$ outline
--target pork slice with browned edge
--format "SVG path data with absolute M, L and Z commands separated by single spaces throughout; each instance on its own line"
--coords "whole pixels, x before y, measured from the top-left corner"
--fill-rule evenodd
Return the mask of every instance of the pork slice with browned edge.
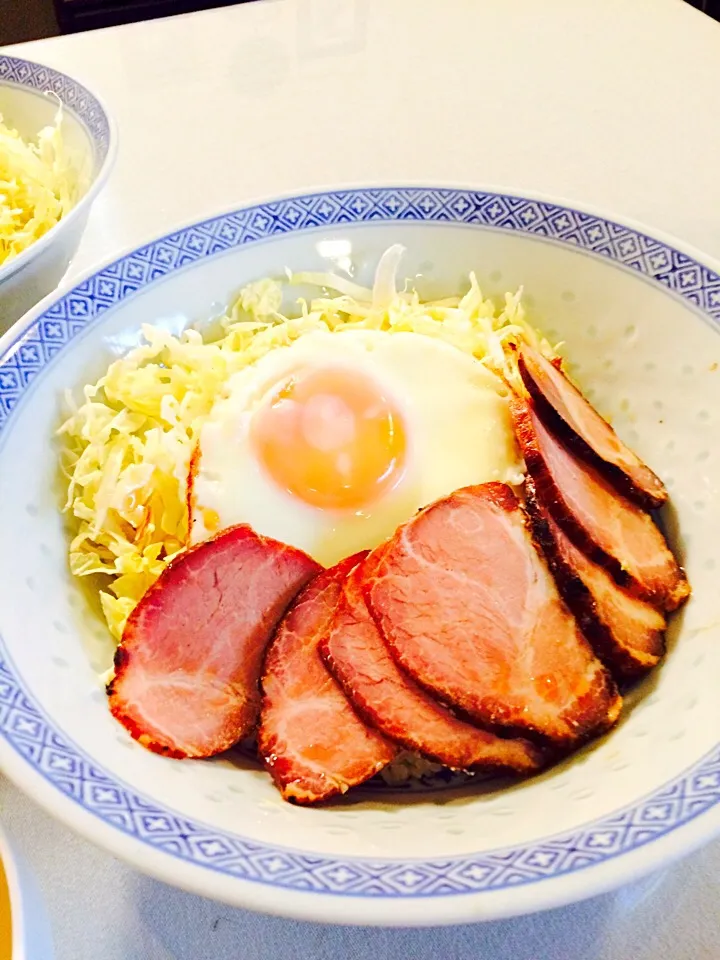
M 553 433 L 546 428 L 531 401 L 516 396 L 511 399 L 510 406 L 517 438 L 540 502 L 576 546 L 596 563 L 605 567 L 618 584 L 634 595 L 665 611 L 673 610 L 686 599 L 690 591 L 686 577 L 669 548 L 662 533 L 648 513 L 623 496 L 591 466 L 579 458 Z
M 363 594 L 396 662 L 423 688 L 483 726 L 537 738 L 565 749 L 613 725 L 623 703 L 607 670 L 594 655 L 577 624 L 561 600 L 549 571 L 532 540 L 525 514 L 510 488 L 498 482 L 464 488 L 428 507 L 398 529 L 384 551 L 378 569 L 366 581 Z
M 519 368 L 524 384 L 534 401 L 538 412 L 547 427 L 598 470 L 622 493 L 646 509 L 656 509 L 668 500 L 668 494 L 661 480 L 618 436 L 610 424 L 603 419 L 581 392 L 560 369 L 538 351 L 525 343 L 519 353 Z
M 367 780 L 394 759 L 398 748 L 362 722 L 320 658 L 318 646 L 327 635 L 347 575 L 365 554 L 349 558 L 317 576 L 300 594 L 283 619 L 268 650 L 262 680 L 263 696 L 258 739 L 259 753 L 284 798 L 297 803 L 310 804 L 325 800 Z
M 284 612 L 299 590 L 322 568 L 303 552 L 274 540 L 257 535 L 248 525 L 238 525 L 183 553 L 169 565 L 131 613 L 115 658 L 115 676 L 107 688 L 111 712 L 142 745 L 155 752 L 178 758 L 211 756 L 225 751 L 254 730 L 260 706 L 259 678 L 266 645 Z
M 529 773 L 538 769 L 543 759 L 540 751 L 526 740 L 501 738 L 459 719 L 421 688 L 395 663 L 368 609 L 363 596 L 364 585 L 373 575 L 385 548 L 381 548 L 356 567 L 346 580 L 331 627 L 321 644 L 321 655 L 359 714 L 370 724 L 388 737 L 407 748 L 452 768 Z
M 632 680 L 644 674 L 658 663 L 664 652 L 665 617 L 655 607 L 631 595 L 616 583 L 604 568 L 596 564 L 574 545 L 548 513 L 540 506 L 532 479 L 526 480 L 526 506 L 532 519 L 535 536 L 542 547 L 561 594 L 599 658 L 607 665 L 617 680 Z

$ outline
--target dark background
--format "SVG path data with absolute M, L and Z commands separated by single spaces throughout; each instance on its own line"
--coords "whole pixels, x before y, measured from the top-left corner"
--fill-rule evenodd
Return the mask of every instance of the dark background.
M 60 34 L 116 25 L 165 16 L 230 5 L 245 0 L 0 0 L 0 45 L 26 41 Z
M 707 13 L 716 19 L 720 19 L 720 3 L 716 0 L 687 0 L 691 5 Z
M 0 0 L 0 45 L 101 27 L 110 26 L 175 14 L 231 5 L 249 0 Z M 714 18 L 720 21 L 720 0 L 685 0 L 690 4 Z
M 693 6 L 703 11 L 716 20 L 720 20 L 720 0 L 685 0 Z

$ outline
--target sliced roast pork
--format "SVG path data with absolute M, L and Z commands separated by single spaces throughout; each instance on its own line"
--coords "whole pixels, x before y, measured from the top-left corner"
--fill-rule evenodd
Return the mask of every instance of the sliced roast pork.
M 566 748 L 614 724 L 622 704 L 614 684 L 560 598 L 553 579 L 531 539 L 525 514 L 510 488 L 497 482 L 464 488 L 426 508 L 397 530 L 384 552 L 377 570 L 365 582 L 364 597 L 396 661 L 425 689 L 480 724 L 496 729 L 523 733 Z
M 622 493 L 647 509 L 657 508 L 667 501 L 668 494 L 661 480 L 619 438 L 616 433 L 558 367 L 529 345 L 523 345 L 519 355 L 519 368 L 524 384 L 534 401 L 537 411 L 547 427 L 604 475 Z
M 257 748 L 285 800 L 307 804 L 325 800 L 367 780 L 390 762 L 398 749 L 378 733 L 368 728 L 356 714 L 339 686 L 329 673 L 319 656 L 318 645 L 327 634 L 347 575 L 360 559 L 362 555 L 349 558 L 317 576 L 300 594 L 283 619 L 268 650 L 262 681 L 263 698 Z
M 115 676 L 108 688 L 111 711 L 136 739 L 151 750 L 173 757 L 207 757 L 224 751 L 254 730 L 260 706 L 259 679 L 265 648 L 279 620 L 297 592 L 322 569 L 303 552 L 254 533 L 250 527 L 239 524 L 179 556 L 146 593 L 129 618 L 115 660 Z
M 532 402 L 514 396 L 510 405 L 517 437 L 530 475 L 534 482 L 538 499 L 576 546 L 595 562 L 605 567 L 618 584 L 629 590 L 634 595 L 666 611 L 676 609 L 689 595 L 689 585 L 662 534 L 649 514 L 620 494 L 593 468 L 579 458 L 542 423 Z
M 618 680 L 629 680 L 638 677 L 656 665 L 664 653 L 665 618 L 654 606 L 631 595 L 617 584 L 603 567 L 596 564 L 577 548 L 547 512 L 539 504 L 532 479 L 526 481 L 526 505 L 532 519 L 536 538 L 542 547 L 563 598 L 577 620 L 596 653 Z
M 542 761 L 539 751 L 524 739 L 502 739 L 457 718 L 417 685 L 393 660 L 364 600 L 363 589 L 367 579 L 372 577 L 382 553 L 382 549 L 355 568 L 346 581 L 332 625 L 321 645 L 321 654 L 360 716 L 391 739 L 449 767 L 466 769 L 505 770 L 528 773 L 538 769 Z

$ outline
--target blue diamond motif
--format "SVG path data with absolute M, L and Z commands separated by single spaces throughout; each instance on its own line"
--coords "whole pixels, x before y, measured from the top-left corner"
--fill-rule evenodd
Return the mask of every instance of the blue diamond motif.
M 13 732 L 17 735 L 29 738 L 33 740 L 38 740 L 40 728 L 39 722 L 36 718 L 31 718 L 21 714 L 15 714 L 11 719 Z
M 94 804 L 101 806 L 109 805 L 112 806 L 119 806 L 122 802 L 121 792 L 110 786 L 90 785 L 88 792 L 89 796 Z
M 211 839 L 201 841 L 197 843 L 197 848 L 206 859 L 214 859 L 226 856 L 232 852 L 230 847 L 218 839 Z

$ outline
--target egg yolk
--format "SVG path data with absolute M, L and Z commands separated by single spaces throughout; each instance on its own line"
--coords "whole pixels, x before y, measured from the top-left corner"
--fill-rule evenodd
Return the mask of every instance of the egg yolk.
M 251 436 L 258 458 L 277 484 L 312 506 L 333 509 L 357 509 L 370 504 L 398 482 L 404 468 L 405 454 L 405 435 L 401 418 L 370 377 L 348 369 L 317 369 L 297 374 L 284 383 L 255 414 L 251 426 Z

